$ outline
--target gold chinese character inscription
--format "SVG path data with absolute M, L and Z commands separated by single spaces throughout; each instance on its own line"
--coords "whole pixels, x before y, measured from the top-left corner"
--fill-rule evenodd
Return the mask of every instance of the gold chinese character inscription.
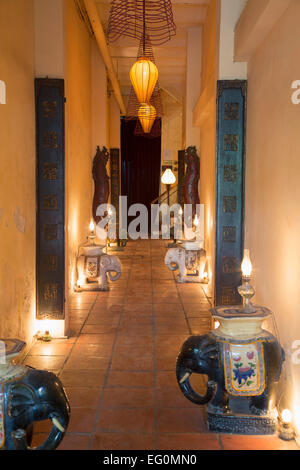
M 43 174 L 43 178 L 47 180 L 57 180 L 58 168 L 57 163 L 50 163 L 46 162 L 44 163 Z
M 48 195 L 44 196 L 44 204 L 43 206 L 44 210 L 49 210 L 47 211 L 56 210 L 54 211 L 58 210 L 58 200 L 57 195 Z
M 236 270 L 236 258 L 234 257 L 223 257 L 223 273 L 228 274 L 234 273 Z
M 233 288 L 229 288 L 225 287 L 227 288 L 222 288 L 222 290 L 221 301 L 222 305 L 234 305 L 236 301 L 235 289 Z
M 239 103 L 225 103 L 225 112 L 224 116 L 225 120 L 238 120 L 239 118 Z
M 237 208 L 237 200 L 236 196 L 224 196 L 223 201 L 223 212 L 226 213 L 235 213 Z
M 58 225 L 56 224 L 45 224 L 44 229 L 44 238 L 46 241 L 50 241 L 57 240 L 58 230 Z
M 43 148 L 47 148 L 56 149 L 58 148 L 58 136 L 56 132 L 49 132 L 47 131 L 43 133 Z
M 62 318 L 62 314 L 61 312 L 57 310 L 54 310 L 50 312 L 46 311 L 40 313 L 39 318 L 44 320 L 51 319 L 56 319 Z
M 43 114 L 44 118 L 56 118 L 57 114 L 57 102 L 55 101 L 44 101 L 42 102 Z
M 49 283 L 44 285 L 44 289 L 43 296 L 45 301 L 53 301 L 57 300 L 58 292 L 58 284 L 56 283 Z
M 46 255 L 44 259 L 44 263 L 46 270 L 52 272 L 56 272 L 58 268 L 58 255 Z
M 224 181 L 227 182 L 237 182 L 238 178 L 238 169 L 237 165 L 225 165 L 224 168 Z
M 224 151 L 236 151 L 238 150 L 238 146 L 239 138 L 237 134 L 225 134 L 224 137 Z
M 236 242 L 236 227 L 234 226 L 224 226 L 223 229 L 223 242 L 232 243 Z

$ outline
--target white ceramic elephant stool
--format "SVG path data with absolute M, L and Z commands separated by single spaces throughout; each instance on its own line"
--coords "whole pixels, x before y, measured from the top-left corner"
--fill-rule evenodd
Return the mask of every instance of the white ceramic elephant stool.
M 202 283 L 206 282 L 205 272 L 206 258 L 206 252 L 198 242 L 185 242 L 182 247 L 173 248 L 169 248 L 165 257 L 165 264 L 170 270 L 174 271 L 179 270 L 177 278 L 177 283 Z
M 84 247 L 81 253 L 77 259 L 77 284 L 75 288 L 76 292 L 85 291 L 108 291 L 109 289 L 107 279 L 107 275 L 110 281 L 115 281 L 120 278 L 122 271 L 122 266 L 118 257 L 114 255 L 109 255 L 103 252 L 103 247 L 96 246 L 92 247 Z

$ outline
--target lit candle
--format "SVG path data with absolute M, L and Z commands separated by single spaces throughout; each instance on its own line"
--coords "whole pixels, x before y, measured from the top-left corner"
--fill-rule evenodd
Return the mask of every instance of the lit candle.
M 95 228 L 95 225 L 93 220 L 91 219 L 89 226 L 89 229 L 91 233 L 93 233 Z
M 283 423 L 288 424 L 290 424 L 292 420 L 292 414 L 290 410 L 288 409 L 284 409 L 281 414 L 281 416 Z
M 252 269 L 252 264 L 250 259 L 249 250 L 250 249 L 245 249 L 244 252 L 244 257 L 241 266 L 243 277 L 247 278 L 251 277 Z

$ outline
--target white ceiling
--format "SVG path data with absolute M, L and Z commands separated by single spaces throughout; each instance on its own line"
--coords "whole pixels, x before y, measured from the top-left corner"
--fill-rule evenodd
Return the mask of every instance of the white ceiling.
M 153 51 L 155 59 L 159 72 L 159 82 L 160 86 L 176 96 L 181 100 L 185 91 L 187 29 L 202 25 L 205 21 L 208 5 L 211 0 L 172 0 L 174 20 L 177 28 L 176 34 L 169 42 L 157 47 L 153 47 Z M 111 54 L 123 94 L 127 95 L 130 87 L 129 75 L 129 71 L 136 58 L 139 44 L 138 40 L 134 40 L 126 37 L 122 37 L 109 46 Z M 107 29 L 110 6 L 110 0 L 96 0 L 99 13 L 104 29 Z

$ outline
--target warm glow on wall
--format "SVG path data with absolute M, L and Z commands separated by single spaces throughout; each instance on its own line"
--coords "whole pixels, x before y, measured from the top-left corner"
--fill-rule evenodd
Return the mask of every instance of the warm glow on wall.
M 298 395 L 296 395 L 296 397 L 292 407 L 293 413 L 293 420 L 295 428 L 296 433 L 300 443 L 300 408 Z
M 155 109 L 152 105 L 144 103 L 140 106 L 138 113 L 138 116 L 142 126 L 144 133 L 150 133 L 152 127 L 156 117 L 156 111 Z
M 130 71 L 130 80 L 131 82 L 137 97 L 140 103 L 149 103 L 151 97 L 155 87 L 158 77 L 158 70 L 155 64 L 148 58 L 143 57 L 137 60 L 132 67 Z

